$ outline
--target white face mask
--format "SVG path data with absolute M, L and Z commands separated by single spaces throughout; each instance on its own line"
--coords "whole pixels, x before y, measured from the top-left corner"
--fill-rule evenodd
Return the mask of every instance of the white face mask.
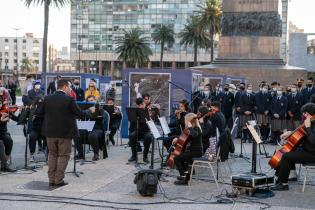
M 36 90 L 40 89 L 41 85 L 38 84 L 34 86 L 36 88 L 34 89 L 38 89 Z
M 277 95 L 280 96 L 282 95 L 282 91 L 277 91 Z
M 273 91 L 277 91 L 277 88 L 272 88 Z
M 203 92 L 205 93 L 203 94 L 209 95 L 210 91 L 208 90 Z
M 267 91 L 268 93 L 268 89 L 264 88 L 263 87 L 262 92 L 266 93 Z
M 249 89 L 248 88 L 247 93 L 251 94 L 253 92 L 251 91 L 253 90 Z
M 296 88 L 291 88 L 291 90 L 294 94 L 297 90 Z

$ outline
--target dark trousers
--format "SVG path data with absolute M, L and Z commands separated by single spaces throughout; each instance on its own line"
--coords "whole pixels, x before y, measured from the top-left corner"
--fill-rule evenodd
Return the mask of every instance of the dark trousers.
M 0 139 L 2 140 L 5 147 L 5 153 L 8 157 L 11 153 L 13 145 L 13 141 L 9 133 L 5 133 L 1 135 L 0 134 Z
M 262 140 L 265 141 L 268 139 L 270 131 L 270 129 L 268 125 L 261 125 L 260 128 L 260 133 L 262 137 Z
M 109 140 L 112 142 L 115 140 L 113 139 L 117 131 L 117 128 L 115 127 L 111 128 L 110 129 Z
M 200 157 L 202 156 L 202 152 L 200 151 L 188 151 L 179 155 L 174 158 L 174 162 L 178 170 L 180 175 L 183 176 L 185 175 L 185 171 L 187 171 L 187 164 L 191 164 L 192 162 L 192 158 Z
M 0 140 L 0 156 L 1 166 L 2 168 L 6 166 L 7 164 L 7 160 L 5 154 L 5 148 L 4 144 L 2 140 Z
M 95 129 L 90 132 L 80 130 L 79 133 L 80 133 L 80 137 L 75 139 L 74 141 L 76 146 L 77 152 L 78 150 L 78 156 L 83 155 L 83 146 L 84 142 L 91 145 L 93 150 L 94 154 L 98 154 L 100 149 L 101 148 L 105 145 L 104 140 L 104 134 L 103 130 L 97 129 Z
M 282 183 L 287 183 L 290 172 L 290 170 L 294 168 L 295 166 L 295 164 L 310 163 L 315 163 L 315 154 L 310 153 L 305 151 L 300 150 L 296 150 L 296 151 L 289 152 L 284 154 L 282 157 L 278 174 L 278 181 Z
M 234 124 L 232 115 L 225 115 L 227 125 L 230 130 L 233 128 L 233 124 Z
M 144 149 L 143 150 L 143 157 L 146 158 L 147 158 L 150 146 L 153 139 L 152 133 L 148 132 L 139 131 L 138 134 L 138 139 L 137 138 L 137 131 L 134 131 L 130 133 L 129 138 L 129 144 L 131 148 L 133 158 L 137 158 L 137 140 L 142 140 L 143 140 Z
M 30 153 L 33 154 L 35 153 L 36 147 L 36 142 L 38 142 L 39 150 L 42 150 L 46 148 L 47 144 L 46 139 L 43 137 L 42 137 L 40 133 L 34 130 L 32 130 L 29 135 L 29 145 Z

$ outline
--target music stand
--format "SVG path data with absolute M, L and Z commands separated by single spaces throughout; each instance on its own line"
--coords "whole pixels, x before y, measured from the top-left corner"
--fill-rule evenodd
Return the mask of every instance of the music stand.
M 81 160 L 80 165 L 82 165 L 87 162 L 94 163 L 96 163 L 93 161 L 87 161 L 85 158 L 85 152 L 86 140 L 88 137 L 88 132 L 90 132 L 92 131 L 95 124 L 95 121 L 77 121 L 78 130 L 84 131 L 83 138 L 83 160 Z
M 253 124 L 249 124 L 252 122 L 249 121 L 246 125 L 252 136 L 254 140 L 252 144 L 252 166 L 251 173 L 256 173 L 256 164 L 257 148 L 257 144 L 263 143 L 262 142 L 262 141 L 259 136 L 255 129 Z
M 171 132 L 165 117 L 160 117 L 158 118 L 163 132 L 162 133 L 162 139 L 163 139 L 162 141 L 163 143 L 165 139 L 165 135 L 168 135 L 170 132 L 171 134 Z M 161 164 L 161 170 L 163 167 L 164 151 L 163 144 L 162 142 L 162 151 L 161 157 L 162 155 L 161 159 L 162 157 Z
M 154 152 L 155 146 L 154 148 L 155 143 L 154 139 L 157 139 L 161 137 L 161 136 L 153 120 L 151 120 L 146 122 L 154 138 L 153 137 L 152 146 L 151 161 L 150 169 L 154 169 Z

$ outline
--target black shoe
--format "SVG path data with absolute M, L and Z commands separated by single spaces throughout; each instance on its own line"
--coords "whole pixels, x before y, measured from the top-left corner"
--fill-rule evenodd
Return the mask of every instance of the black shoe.
M 55 183 L 49 183 L 50 188 L 51 187 L 55 186 Z
M 13 169 L 8 166 L 5 166 L 1 168 L 1 171 L 4 172 L 16 172 L 16 169 Z
M 137 162 L 137 158 L 133 156 L 129 158 L 128 161 L 129 162 Z
M 272 186 L 271 189 L 273 191 L 288 191 L 289 190 L 289 186 L 287 184 L 285 185 L 281 183 L 276 184 L 273 188 Z
M 94 154 L 93 159 L 92 157 L 92 161 L 96 161 L 99 160 L 99 155 L 98 154 Z
M 115 143 L 114 139 L 109 140 L 111 141 L 112 145 L 115 145 Z
M 188 181 L 184 180 L 177 180 L 179 181 L 175 181 L 174 184 L 177 185 L 188 185 Z
M 149 162 L 148 158 L 144 157 L 143 160 L 143 162 L 148 163 L 149 163 Z
M 63 181 L 62 182 L 54 185 L 54 186 L 59 187 L 65 186 L 69 184 L 68 183 Z

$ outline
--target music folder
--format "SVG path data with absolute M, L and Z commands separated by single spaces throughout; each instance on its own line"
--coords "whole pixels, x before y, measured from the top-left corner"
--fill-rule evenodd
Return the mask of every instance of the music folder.
M 160 117 L 158 118 L 159 120 L 161 125 L 164 135 L 168 135 L 170 132 L 171 134 L 171 132 L 165 117 Z
M 95 123 L 95 121 L 81 121 L 77 120 L 77 126 L 79 130 L 85 130 L 89 131 L 89 132 L 93 130 Z
M 253 125 L 253 124 L 246 123 L 246 125 L 253 137 L 257 144 L 263 143 L 262 142 L 262 141 Z
M 146 122 L 149 128 L 155 139 L 157 139 L 161 137 L 161 136 L 156 126 L 152 120 Z

